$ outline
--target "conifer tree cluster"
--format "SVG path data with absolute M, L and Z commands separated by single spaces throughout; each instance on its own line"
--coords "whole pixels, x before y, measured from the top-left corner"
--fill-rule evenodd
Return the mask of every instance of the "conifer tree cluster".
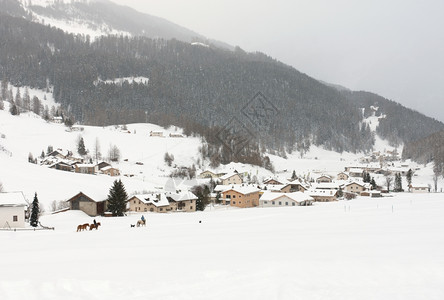
M 397 192 L 401 192 L 403 191 L 402 184 L 402 178 L 400 173 L 396 173 L 395 176 L 394 187 L 394 191 Z
M 109 194 L 107 199 L 108 203 L 108 211 L 109 211 L 115 216 L 123 216 L 126 211 L 126 204 L 128 197 L 127 193 L 123 184 L 121 180 L 120 179 L 114 181 L 113 185 L 110 189 Z

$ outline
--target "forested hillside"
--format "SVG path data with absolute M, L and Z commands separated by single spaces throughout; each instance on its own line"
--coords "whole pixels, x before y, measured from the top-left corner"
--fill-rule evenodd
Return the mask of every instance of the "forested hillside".
M 361 130 L 360 123 L 362 117 L 357 107 L 353 106 L 338 92 L 299 72 L 260 53 L 247 53 L 238 48 L 234 52 L 212 47 L 204 47 L 174 40 L 156 40 L 139 37 L 134 38 L 109 36 L 91 42 L 84 37 L 65 34 L 60 30 L 33 23 L 20 18 L 2 16 L 0 23 L 0 32 L 2 39 L 0 58 L 0 75 L 16 85 L 27 85 L 44 89 L 48 83 L 54 86 L 54 97 L 79 121 L 96 125 L 150 121 L 161 123 L 175 123 L 193 132 L 196 126 L 225 126 L 231 118 L 236 117 L 257 137 L 270 148 L 292 150 L 310 142 L 338 151 L 357 151 L 369 149 L 365 142 L 371 138 L 371 132 Z M 259 91 L 276 109 L 278 113 L 266 128 L 257 129 L 240 111 Z M 148 84 L 126 82 L 122 85 L 96 81 L 131 76 L 143 76 L 149 78 Z
M 442 173 L 444 172 L 444 131 L 440 131 L 426 137 L 410 143 L 405 144 L 402 155 L 402 159 L 411 159 L 419 163 L 425 164 L 430 162 L 434 162 L 434 165 L 437 172 Z
M 378 135 L 387 140 L 394 146 L 415 141 L 436 132 L 444 129 L 443 123 L 411 109 L 405 107 L 395 102 L 369 92 L 359 91 L 352 91 L 342 90 L 341 93 L 357 105 L 366 108 L 365 113 L 365 118 L 373 113 L 369 106 L 378 107 L 376 115 L 385 115 L 385 118 L 381 118 L 377 130 Z

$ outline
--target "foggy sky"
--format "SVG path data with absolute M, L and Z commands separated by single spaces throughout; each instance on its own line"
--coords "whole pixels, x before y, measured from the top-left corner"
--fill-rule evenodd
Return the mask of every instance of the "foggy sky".
M 248 51 L 261 51 L 315 78 L 328 82 L 342 85 L 351 89 L 371 91 L 444 122 L 444 0 L 358 0 L 276 0 L 272 1 L 234 0 L 112 0 L 113 2 L 132 7 L 142 12 L 161 17 L 213 39 L 220 40 Z

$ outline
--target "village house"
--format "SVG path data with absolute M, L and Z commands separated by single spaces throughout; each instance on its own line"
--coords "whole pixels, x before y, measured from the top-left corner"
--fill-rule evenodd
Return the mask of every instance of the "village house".
M 150 131 L 150 137 L 163 137 L 163 132 L 159 131 Z
M 350 176 L 346 173 L 344 172 L 340 172 L 337 176 L 337 180 L 344 180 L 342 181 L 348 180 Z
M 221 180 L 221 184 L 223 185 L 238 184 L 242 184 L 243 181 L 242 180 L 241 176 L 237 173 L 231 173 L 224 175 L 219 178 Z
M 196 211 L 196 200 L 198 199 L 193 193 L 189 192 L 185 192 L 173 193 L 168 192 L 166 193 L 151 193 L 140 195 L 136 195 L 132 197 L 128 200 L 129 211 L 138 212 L 155 212 L 164 213 L 174 211 L 188 212 L 192 212 Z
M 232 206 L 243 208 L 254 207 L 259 205 L 260 191 L 257 187 L 251 186 L 242 186 L 238 187 L 234 187 L 229 189 L 222 192 L 223 199 L 229 199 L 231 207 Z
M 352 177 L 362 178 L 363 176 L 364 170 L 361 168 L 351 168 L 349 171 L 349 176 Z
M 54 122 L 52 123 L 62 124 L 63 122 L 63 118 L 59 116 L 55 116 L 56 117 L 53 117 L 52 121 Z
M 103 168 L 111 166 L 112 165 L 106 162 L 102 161 L 101 162 L 97 164 L 98 170 L 102 170 Z
M 331 190 L 313 189 L 315 190 L 310 190 L 306 192 L 306 193 L 314 199 L 314 201 L 319 202 L 328 202 L 337 201 L 337 195 L 338 191 L 336 190 Z
M 199 174 L 199 178 L 204 179 L 208 178 L 212 178 L 214 179 L 219 178 L 227 173 L 215 173 L 211 171 L 207 170 Z
M 319 176 L 316 180 L 317 183 L 330 183 L 332 182 L 332 178 L 328 175 L 323 175 Z
M 260 206 L 265 207 L 269 207 L 292 206 L 305 206 L 312 205 L 314 199 L 310 196 L 301 192 L 283 193 L 265 192 L 260 198 Z
M 25 228 L 25 209 L 28 205 L 28 204 L 22 192 L 0 192 L 0 228 Z
M 356 181 L 352 181 L 345 184 L 344 185 L 344 189 L 342 189 L 346 192 L 359 194 L 360 195 L 361 193 L 370 189 L 370 185 L 366 183 Z
M 98 166 L 94 164 L 75 164 L 75 171 L 76 173 L 87 174 L 96 174 L 98 171 Z
M 413 193 L 428 193 L 430 190 L 429 186 L 426 184 L 413 184 L 409 186 L 409 191 Z
M 120 176 L 120 171 L 116 168 L 110 167 L 112 166 L 109 166 L 102 168 L 100 171 L 104 174 L 111 176 Z
M 176 138 L 182 138 L 185 137 L 181 134 L 177 133 L 171 133 L 170 132 L 169 137 Z
M 304 192 L 309 189 L 309 185 L 305 183 L 298 179 L 296 179 L 287 184 L 290 185 L 290 192 L 295 192 L 299 191 L 300 192 Z
M 263 184 L 268 185 L 283 185 L 283 182 L 273 178 L 269 178 L 265 180 L 264 180 Z
M 50 168 L 58 170 L 66 171 L 70 172 L 74 171 L 74 167 L 72 163 L 63 161 L 58 161 L 60 162 L 55 163 L 48 168 Z
M 268 184 L 270 185 L 264 185 L 262 189 L 267 191 L 285 193 L 290 193 L 291 191 L 291 185 L 289 184 L 284 185 L 282 184 L 274 185 Z
M 107 200 L 100 200 L 94 199 L 88 196 L 82 192 L 80 192 L 65 202 L 69 202 L 70 210 L 80 210 L 90 216 L 95 216 L 102 215 L 105 213 L 107 206 Z

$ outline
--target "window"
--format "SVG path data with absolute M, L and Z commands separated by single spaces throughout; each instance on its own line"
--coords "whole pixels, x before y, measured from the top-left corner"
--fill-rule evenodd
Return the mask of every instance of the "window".
M 16 216 L 13 216 L 13 222 L 18 222 L 18 216 L 14 215 Z
M 163 211 L 163 208 L 158 209 L 161 211 Z
M 233 205 L 237 204 L 235 203 L 237 202 L 233 201 Z
M 190 206 L 191 211 L 193 208 L 193 206 Z
M 144 208 L 144 211 L 147 212 L 147 208 Z
M 288 206 L 288 202 L 285 202 L 285 205 Z
M 295 206 L 295 203 L 293 201 L 292 206 Z
M 267 201 L 264 201 L 264 204 L 267 204 Z
M 279 205 L 282 205 L 282 203 L 283 202 L 279 201 Z
M 231 198 L 235 199 L 236 197 L 236 195 L 232 195 L 234 196 Z
M 272 205 L 275 205 L 275 201 L 272 201 Z

